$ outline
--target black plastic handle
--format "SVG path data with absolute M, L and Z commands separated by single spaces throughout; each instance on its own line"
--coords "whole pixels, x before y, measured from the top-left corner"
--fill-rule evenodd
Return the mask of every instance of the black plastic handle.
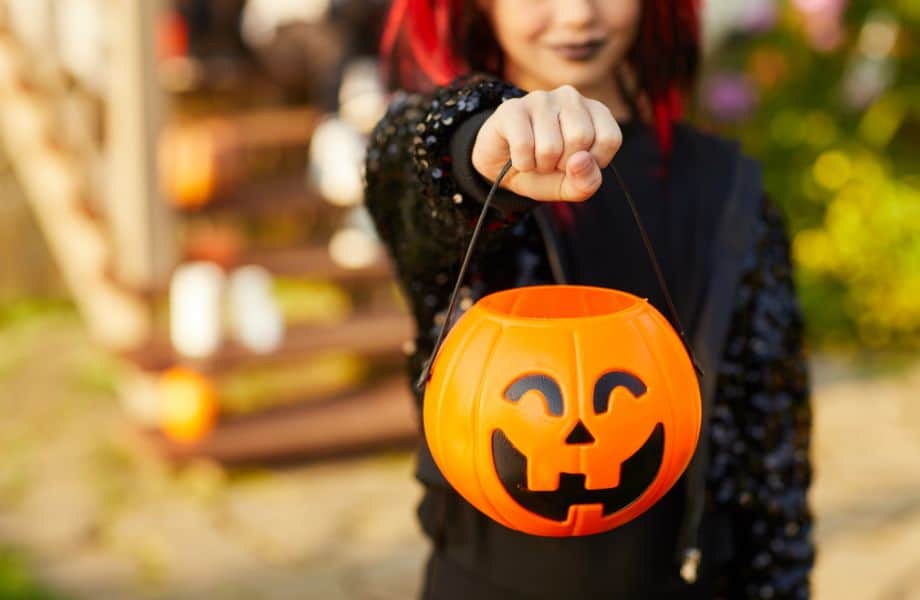
M 463 281 L 493 198 L 501 182 L 512 166 L 510 159 L 503 167 L 496 178 L 483 204 L 482 210 L 473 231 L 462 262 L 461 267 L 450 300 L 445 318 L 434 346 L 415 385 L 417 391 L 422 392 L 429 379 L 433 362 L 446 335 L 456 304 Z M 666 303 L 681 340 L 690 358 L 698 377 L 703 377 L 704 373 L 698 362 L 688 341 L 656 256 L 633 199 L 620 175 L 611 162 L 606 168 L 610 171 L 628 204 L 639 232 Z

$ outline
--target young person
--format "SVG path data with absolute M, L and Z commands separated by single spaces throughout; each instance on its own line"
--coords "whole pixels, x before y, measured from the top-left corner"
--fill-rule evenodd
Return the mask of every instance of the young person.
M 465 249 L 491 183 L 508 160 L 513 164 L 499 191 L 464 285 L 460 309 L 486 294 L 507 288 L 556 282 L 611 287 L 644 296 L 670 317 L 622 193 L 601 169 L 612 161 L 634 196 L 692 346 L 702 367 L 703 428 L 695 457 L 679 483 L 647 513 L 614 531 L 585 537 L 544 538 L 511 531 L 478 512 L 450 488 L 422 443 L 416 476 L 426 486 L 418 517 L 433 546 L 421 595 L 433 599 L 600 598 L 807 598 L 814 552 L 806 493 L 809 483 L 810 390 L 802 344 L 802 320 L 793 285 L 787 237 L 780 214 L 763 193 L 757 164 L 740 153 L 737 145 L 703 133 L 680 121 L 682 104 L 693 85 L 698 60 L 699 16 L 696 0 L 394 0 L 381 43 L 389 82 L 399 90 L 373 134 L 366 161 L 366 204 L 391 255 L 419 331 L 407 366 L 414 382 L 432 350 Z

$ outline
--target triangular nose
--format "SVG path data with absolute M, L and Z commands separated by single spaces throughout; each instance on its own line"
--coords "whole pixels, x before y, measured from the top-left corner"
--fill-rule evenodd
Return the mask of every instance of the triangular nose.
M 569 434 L 565 440 L 566 444 L 574 445 L 579 444 L 586 444 L 593 443 L 595 439 L 580 419 L 577 424 Z

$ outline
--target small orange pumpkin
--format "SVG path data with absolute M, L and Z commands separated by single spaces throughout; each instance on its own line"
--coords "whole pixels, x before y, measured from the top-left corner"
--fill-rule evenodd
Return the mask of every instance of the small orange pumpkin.
M 459 318 L 436 355 L 424 395 L 423 418 L 425 435 L 434 460 L 451 485 L 477 509 L 507 527 L 540 536 L 573 536 L 599 533 L 620 526 L 645 512 L 675 484 L 693 456 L 700 430 L 701 407 L 699 386 L 690 357 L 670 323 L 646 300 L 619 290 L 585 286 L 555 285 L 510 289 L 484 297 Z
M 214 384 L 209 378 L 194 370 L 179 365 L 165 370 L 159 377 L 160 415 L 160 425 L 165 435 L 178 442 L 190 443 L 199 440 L 209 433 L 215 424 L 218 411 L 217 394 Z

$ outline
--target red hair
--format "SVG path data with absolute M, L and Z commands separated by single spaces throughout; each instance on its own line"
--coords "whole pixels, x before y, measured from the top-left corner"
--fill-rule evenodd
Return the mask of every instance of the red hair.
M 389 85 L 416 91 L 448 83 L 461 74 L 472 70 L 501 75 L 503 62 L 502 51 L 484 15 L 476 8 L 474 0 L 393 0 L 384 28 L 381 44 L 381 52 Z M 645 97 L 652 107 L 653 119 L 659 141 L 666 152 L 671 149 L 673 124 L 682 117 L 684 99 L 691 89 L 697 74 L 700 35 L 699 10 L 700 0 L 642 0 L 642 14 L 638 35 L 626 58 L 638 76 L 637 94 Z

